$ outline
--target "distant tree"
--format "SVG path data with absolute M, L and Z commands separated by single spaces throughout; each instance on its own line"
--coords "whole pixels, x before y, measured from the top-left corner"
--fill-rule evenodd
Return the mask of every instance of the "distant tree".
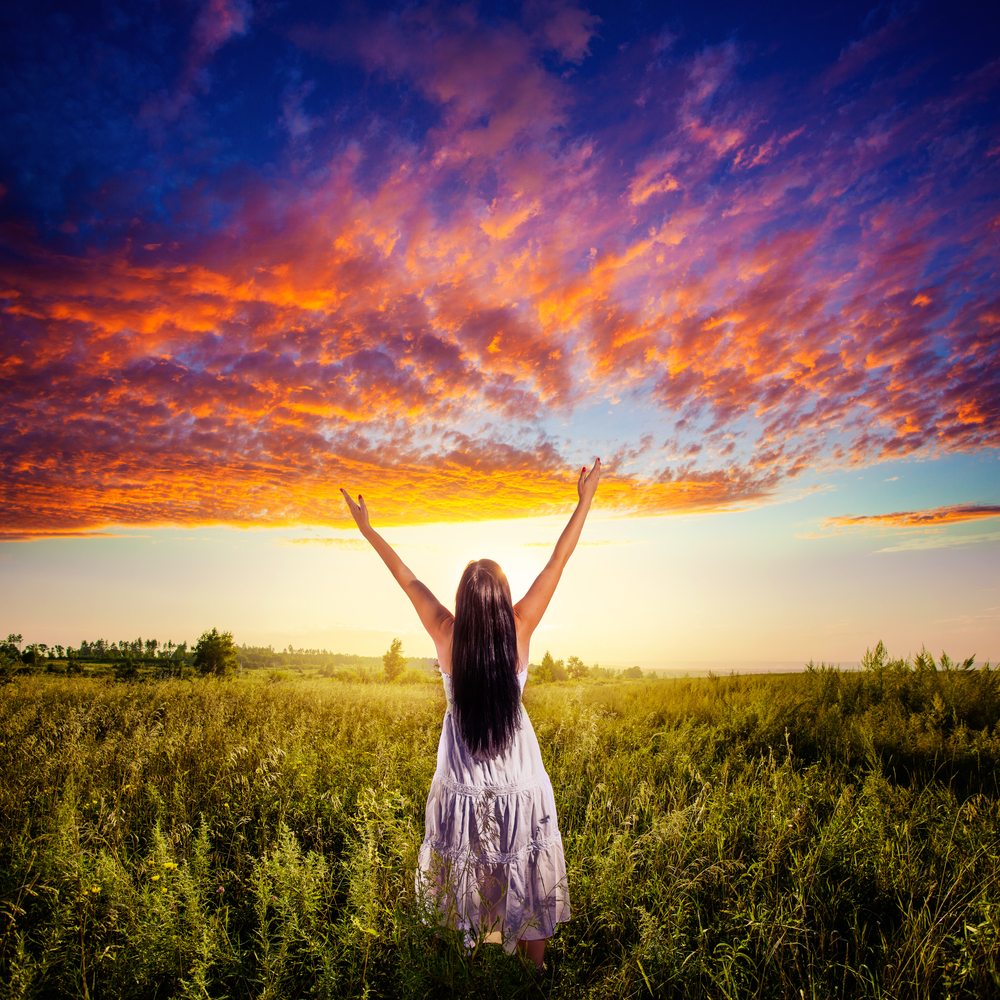
M 402 674 L 406 666 L 406 660 L 402 653 L 402 641 L 398 638 L 394 638 L 389 649 L 383 656 L 383 663 L 385 679 L 390 682 L 394 680 Z
M 237 654 L 231 632 L 220 633 L 214 628 L 201 635 L 195 648 L 194 665 L 200 673 L 218 676 L 227 676 L 235 672 L 238 666 Z
M 626 679 L 639 679 L 643 676 L 641 668 L 637 665 L 623 670 L 621 676 Z
M 545 683 L 552 680 L 552 668 L 554 660 L 550 652 L 546 650 L 539 665 L 531 672 L 532 680 L 536 683 Z
M 584 662 L 579 658 L 575 656 L 570 656 L 567 661 L 566 665 L 566 669 L 570 679 L 577 680 L 581 679 L 587 676 L 588 668 Z
M 19 648 L 24 638 L 19 634 L 9 634 L 6 640 L 0 643 L 0 683 L 6 683 L 12 680 L 16 671 L 22 662 Z
M 569 675 L 568 674 L 564 661 L 554 659 L 549 651 L 545 651 L 541 663 L 536 669 L 534 673 L 534 680 L 537 682 L 546 682 L 566 680 Z

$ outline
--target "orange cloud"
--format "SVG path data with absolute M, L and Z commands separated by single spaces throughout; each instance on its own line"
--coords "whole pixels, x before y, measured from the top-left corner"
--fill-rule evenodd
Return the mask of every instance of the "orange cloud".
M 831 527 L 875 526 L 897 528 L 930 527 L 1000 517 L 1000 505 L 989 505 L 972 504 L 968 505 L 956 505 L 922 510 L 873 515 L 845 515 L 828 518 L 824 524 Z
M 653 162 L 642 167 L 633 178 L 628 187 L 628 200 L 631 205 L 641 205 L 648 201 L 655 196 L 680 190 L 680 185 L 678 181 L 669 171 L 669 163 L 659 163 Z

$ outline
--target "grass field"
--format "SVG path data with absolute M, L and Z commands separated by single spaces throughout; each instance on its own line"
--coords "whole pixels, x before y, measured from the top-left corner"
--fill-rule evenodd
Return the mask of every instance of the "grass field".
M 368 685 L 262 677 L 126 683 L 105 679 L 25 676 L 0 689 L 0 988 L 4 997 L 406 997 L 463 996 L 644 997 L 979 997 L 1000 995 L 1000 674 L 949 663 L 890 661 L 879 647 L 857 674 L 821 668 L 797 675 L 530 685 L 524 696 L 555 788 L 575 916 L 553 939 L 542 979 L 490 944 L 467 954 L 454 938 L 423 923 L 413 891 L 413 873 L 444 704 L 441 688 L 424 684 Z

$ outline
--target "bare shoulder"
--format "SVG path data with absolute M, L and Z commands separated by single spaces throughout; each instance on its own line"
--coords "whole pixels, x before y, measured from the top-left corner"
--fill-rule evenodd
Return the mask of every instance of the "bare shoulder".
M 521 610 L 518 604 L 514 606 L 515 627 L 519 649 L 522 645 L 527 646 L 535 627 L 535 623 L 525 614 Z
M 452 668 L 451 661 L 452 640 L 454 629 L 454 616 L 449 614 L 447 619 L 442 619 L 438 633 L 433 636 L 439 667 L 443 674 L 450 676 Z
M 437 621 L 435 640 L 436 642 L 440 638 L 444 638 L 450 643 L 454 628 L 455 620 L 454 615 L 449 611 L 443 607 Z
M 515 608 L 516 633 L 518 656 L 518 672 L 519 674 L 527 670 L 529 645 L 533 630 L 528 623 L 518 616 Z

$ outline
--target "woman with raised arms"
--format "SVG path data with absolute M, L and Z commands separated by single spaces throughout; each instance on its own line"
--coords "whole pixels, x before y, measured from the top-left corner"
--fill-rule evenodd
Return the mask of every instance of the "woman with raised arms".
M 598 458 L 589 472 L 584 466 L 577 481 L 578 502 L 546 565 L 521 600 L 514 605 L 506 576 L 489 558 L 470 562 L 461 576 L 453 615 L 420 581 L 372 526 L 363 496 L 355 500 L 341 489 L 355 522 L 409 598 L 435 646 L 447 702 L 434 775 L 426 804 L 425 835 L 419 855 L 416 883 L 421 899 L 449 925 L 462 931 L 468 944 L 497 931 L 508 952 L 516 947 L 541 970 L 546 940 L 571 915 L 564 857 L 551 782 L 544 767 L 534 730 L 520 700 L 528 670 L 529 642 L 548 605 L 567 562 L 577 544 L 599 481 L 602 466 Z

